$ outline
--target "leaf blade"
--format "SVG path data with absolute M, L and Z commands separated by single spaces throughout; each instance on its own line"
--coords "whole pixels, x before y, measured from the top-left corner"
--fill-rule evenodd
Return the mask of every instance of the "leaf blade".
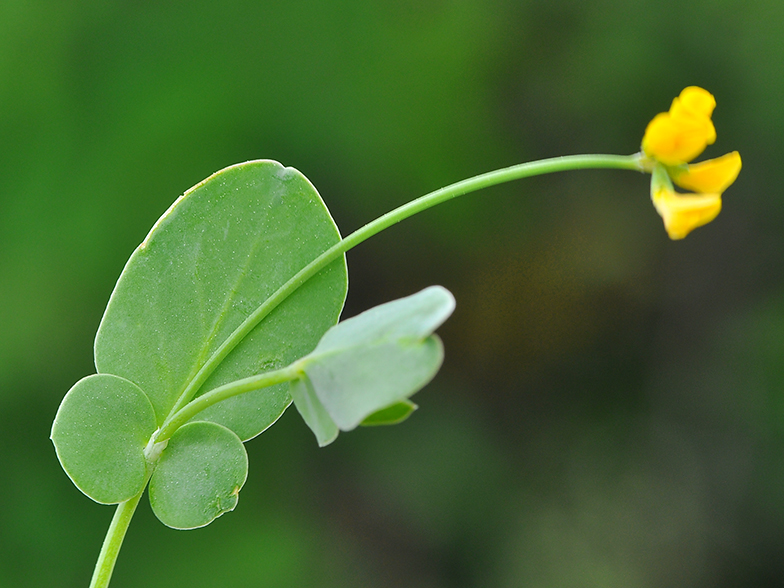
M 233 510 L 238 502 L 238 495 L 247 478 L 248 464 L 247 454 L 239 437 L 227 427 L 211 422 L 201 421 L 188 423 L 176 431 L 163 452 L 150 481 L 149 490 L 150 504 L 156 516 L 163 524 L 176 529 L 192 529 L 205 526 L 226 512 Z
M 145 445 L 157 427 L 153 408 L 144 392 L 132 382 L 113 375 L 99 374 L 86 377 L 75 384 L 63 399 L 54 421 L 51 436 L 60 463 L 77 488 L 96 502 L 107 504 L 123 502 L 141 491 L 146 481 L 147 464 L 144 454 Z
M 360 426 L 381 426 L 398 424 L 409 418 L 414 411 L 418 409 L 418 406 L 409 400 L 404 400 L 381 409 L 371 414 L 360 423 Z
M 212 354 L 255 309 L 301 268 L 340 239 L 339 232 L 316 190 L 301 173 L 272 161 L 256 161 L 225 168 L 188 191 L 162 216 L 126 264 L 108 304 L 96 337 L 95 353 L 97 372 L 118 374 L 148 390 L 160 426 L 183 391 Z M 219 365 L 197 393 L 203 393 L 225 383 L 287 365 L 311 350 L 326 329 L 335 324 L 342 308 L 347 288 L 346 260 L 341 257 L 317 274 L 268 315 Z M 244 440 L 255 436 L 278 418 L 291 401 L 285 386 L 279 386 L 271 395 L 275 406 L 247 411 L 249 398 L 212 407 L 205 417 L 232 427 Z M 269 395 L 256 402 L 269 404 Z M 297 330 L 297 324 L 307 324 L 307 329 Z
M 431 286 L 415 294 L 376 306 L 342 322 L 325 333 L 313 353 L 327 353 L 334 352 L 346 347 L 353 347 L 365 344 L 396 340 L 421 340 L 428 336 L 450 316 L 455 307 L 455 299 L 448 290 L 440 286 Z
M 290 392 L 296 407 L 305 422 L 315 435 L 319 446 L 323 447 L 333 442 L 337 437 L 339 433 L 338 427 L 332 419 L 317 396 L 312 384 L 305 374 L 301 377 L 290 382 Z
M 444 354 L 442 344 L 438 336 L 432 335 L 420 343 L 403 346 L 391 343 L 368 347 L 362 347 L 338 354 L 326 356 L 309 364 L 305 371 L 312 382 L 317 396 L 330 416 L 342 431 L 354 430 L 365 418 L 381 409 L 411 396 L 433 379 L 442 363 Z
M 350 431 L 371 415 L 394 404 L 404 401 L 428 383 L 436 374 L 443 360 L 443 344 L 432 332 L 449 317 L 455 306 L 454 298 L 448 290 L 435 285 L 408 297 L 380 305 L 342 322 L 328 330 L 313 352 L 297 363 L 311 385 L 321 406 L 340 430 Z M 318 439 L 320 433 L 314 430 Z

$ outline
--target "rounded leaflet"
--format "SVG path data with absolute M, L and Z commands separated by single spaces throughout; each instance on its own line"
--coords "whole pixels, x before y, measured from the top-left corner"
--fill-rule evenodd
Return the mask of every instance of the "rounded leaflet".
M 75 485 L 88 496 L 97 502 L 107 504 L 123 502 L 141 491 L 147 479 L 147 465 L 143 450 L 157 426 L 153 408 L 145 393 L 133 383 L 123 378 L 108 374 L 96 374 L 84 378 L 75 384 L 63 399 L 54 421 L 51 436 L 60 463 Z
M 239 437 L 226 427 L 210 422 L 202 421 L 188 423 L 176 431 L 169 441 L 150 480 L 149 495 L 152 508 L 159 520 L 169 527 L 177 529 L 191 529 L 205 526 L 224 513 L 234 509 L 238 501 L 238 493 L 246 481 L 248 466 L 247 454 Z

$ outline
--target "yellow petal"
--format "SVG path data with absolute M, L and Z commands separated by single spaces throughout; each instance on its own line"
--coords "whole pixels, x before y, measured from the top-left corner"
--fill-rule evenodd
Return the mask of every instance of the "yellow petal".
M 683 90 L 678 98 L 674 99 L 669 112 L 658 114 L 647 126 L 642 143 L 643 151 L 649 156 L 668 165 L 679 165 L 690 161 L 699 155 L 707 145 L 716 141 L 716 130 L 710 118 L 715 106 L 715 99 L 710 93 L 698 87 L 692 86 Z
M 686 189 L 701 193 L 721 193 L 734 182 L 740 172 L 742 163 L 739 153 L 735 151 L 718 158 L 709 160 L 688 166 L 687 170 L 673 178 L 676 184 Z
M 720 194 L 680 195 L 671 190 L 663 188 L 655 191 L 652 198 L 655 208 L 663 219 L 665 228 L 670 238 L 674 240 L 682 239 L 694 229 L 710 222 L 720 213 L 722 203 Z
M 643 151 L 647 154 L 658 159 L 657 154 L 664 154 L 673 152 L 676 148 L 676 142 L 677 128 L 671 119 L 669 113 L 658 113 L 647 126 L 643 139 L 642 144 Z
M 715 107 L 716 103 L 714 96 L 707 91 L 697 86 L 691 86 L 684 89 L 679 96 L 678 100 L 683 107 L 696 115 L 706 118 L 710 118 Z
M 676 98 L 673 103 L 669 112 L 671 118 L 681 134 L 693 136 L 694 140 L 704 141 L 704 145 L 713 144 L 716 139 L 716 133 L 714 125 L 709 116 L 705 116 L 701 111 L 690 108 L 681 101 Z

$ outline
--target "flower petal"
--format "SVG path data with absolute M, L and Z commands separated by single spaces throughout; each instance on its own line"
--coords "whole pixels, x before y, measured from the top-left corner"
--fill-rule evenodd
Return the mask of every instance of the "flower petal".
M 682 107 L 697 116 L 704 118 L 710 118 L 715 107 L 716 103 L 714 96 L 707 91 L 697 86 L 689 86 L 683 90 L 677 99 Z
M 739 153 L 735 151 L 718 158 L 708 160 L 688 166 L 687 170 L 673 177 L 673 182 L 686 189 L 701 193 L 721 193 L 735 181 L 741 169 L 742 164 Z
M 678 165 L 690 161 L 699 155 L 707 145 L 716 141 L 716 130 L 710 118 L 715 106 L 715 99 L 711 94 L 701 88 L 691 86 L 683 90 L 678 98 L 674 99 L 669 112 L 658 114 L 647 126 L 642 143 L 643 152 L 666 165 Z
M 671 190 L 664 188 L 659 188 L 653 193 L 652 198 L 655 208 L 663 219 L 666 231 L 671 239 L 675 240 L 682 239 L 694 229 L 710 222 L 719 214 L 722 204 L 720 194 L 680 195 Z

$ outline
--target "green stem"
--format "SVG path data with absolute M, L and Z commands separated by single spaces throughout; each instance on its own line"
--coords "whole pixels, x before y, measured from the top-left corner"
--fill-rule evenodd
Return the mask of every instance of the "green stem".
M 214 404 L 230 397 L 266 387 L 290 381 L 297 378 L 300 374 L 296 363 L 285 368 L 253 376 L 232 382 L 214 389 L 196 398 L 174 414 L 164 422 L 155 439 L 156 444 L 169 439 L 179 427 L 185 424 L 199 412 Z
M 104 588 L 108 587 L 120 549 L 130 522 L 143 493 L 143 489 L 134 497 L 124 502 L 118 504 L 106 536 L 94 570 L 90 588 Z
M 579 155 L 558 157 L 520 164 L 476 176 L 445 187 L 414 200 L 395 209 L 358 229 L 325 251 L 291 278 L 253 312 L 218 348 L 189 383 L 172 409 L 172 413 L 179 411 L 194 397 L 198 390 L 221 362 L 273 309 L 310 278 L 347 251 L 383 230 L 409 217 L 453 198 L 488 187 L 515 180 L 555 172 L 580 169 L 600 169 L 611 168 L 644 171 L 642 155 L 638 153 L 630 156 L 606 155 Z

